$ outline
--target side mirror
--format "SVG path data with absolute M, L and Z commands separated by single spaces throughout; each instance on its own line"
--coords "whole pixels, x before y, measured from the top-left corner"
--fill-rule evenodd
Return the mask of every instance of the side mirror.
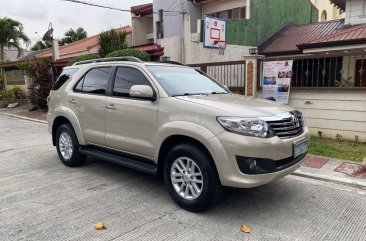
M 154 95 L 154 93 L 151 87 L 147 85 L 134 85 L 130 88 L 129 95 L 132 97 L 147 99 L 154 100 L 157 98 Z

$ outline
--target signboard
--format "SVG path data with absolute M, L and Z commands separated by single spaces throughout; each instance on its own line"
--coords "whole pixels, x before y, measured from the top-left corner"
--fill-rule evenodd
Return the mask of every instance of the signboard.
M 208 16 L 204 16 L 204 27 L 203 46 L 209 48 L 220 48 L 220 45 L 222 45 L 222 43 L 226 41 L 226 22 L 223 20 L 216 18 Z
M 270 100 L 275 101 L 282 104 L 288 104 L 290 88 L 291 84 L 292 68 L 293 63 L 292 59 L 287 61 L 281 61 L 263 62 L 263 73 L 262 88 L 263 98 Z

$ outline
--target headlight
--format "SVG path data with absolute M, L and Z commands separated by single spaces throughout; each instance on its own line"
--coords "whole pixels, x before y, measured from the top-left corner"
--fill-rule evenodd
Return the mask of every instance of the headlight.
M 271 137 L 272 135 L 268 125 L 265 121 L 258 119 L 252 119 L 236 117 L 217 117 L 218 122 L 228 131 L 243 135 L 259 137 L 266 138 Z

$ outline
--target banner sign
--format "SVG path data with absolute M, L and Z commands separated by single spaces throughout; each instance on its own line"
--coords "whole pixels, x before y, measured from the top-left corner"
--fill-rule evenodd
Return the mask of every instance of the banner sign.
M 263 62 L 263 71 L 262 90 L 263 98 L 270 100 L 275 101 L 282 104 L 288 104 L 290 88 L 291 84 L 292 68 L 293 63 L 292 59 L 287 61 L 279 61 Z

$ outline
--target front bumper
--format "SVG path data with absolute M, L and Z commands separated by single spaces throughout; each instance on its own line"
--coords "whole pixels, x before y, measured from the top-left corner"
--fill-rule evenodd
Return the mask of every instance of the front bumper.
M 250 137 L 236 134 L 225 131 L 212 138 L 207 140 L 209 148 L 215 162 L 222 185 L 226 186 L 244 188 L 249 188 L 263 185 L 292 173 L 301 165 L 306 158 L 306 154 L 302 155 L 295 159 L 292 158 L 293 154 L 293 143 L 304 138 L 309 139 L 310 135 L 308 130 L 305 126 L 304 132 L 300 135 L 293 138 L 285 139 L 281 139 L 277 137 L 267 138 L 262 138 Z M 247 173 L 238 162 L 243 161 L 247 157 L 259 159 L 262 165 L 268 159 L 268 164 L 266 170 L 255 173 Z

